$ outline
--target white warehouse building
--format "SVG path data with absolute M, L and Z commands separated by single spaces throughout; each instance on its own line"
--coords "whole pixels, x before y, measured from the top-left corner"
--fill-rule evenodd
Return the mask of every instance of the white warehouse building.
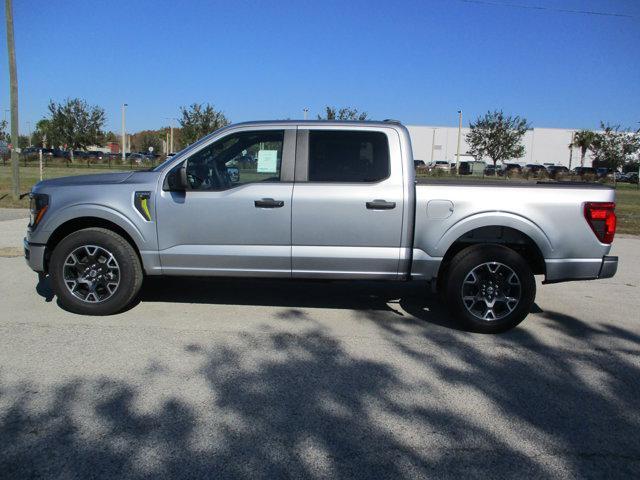
M 569 149 L 569 145 L 572 141 L 573 135 L 579 130 L 569 129 L 545 128 L 534 128 L 527 131 L 522 141 L 525 147 L 525 153 L 523 157 L 509 160 L 514 163 L 527 164 L 547 164 L 562 165 L 572 168 L 580 165 L 580 148 Z M 433 161 L 445 160 L 451 163 L 456 162 L 456 156 L 458 133 L 458 127 L 448 127 L 407 125 L 411 137 L 414 159 L 422 160 L 427 164 Z M 472 160 L 467 154 L 469 146 L 466 142 L 466 135 L 470 129 L 462 127 L 460 149 L 461 160 Z M 591 166 L 592 162 L 591 153 L 586 153 L 584 166 Z M 484 161 L 490 164 L 491 160 L 485 157 Z

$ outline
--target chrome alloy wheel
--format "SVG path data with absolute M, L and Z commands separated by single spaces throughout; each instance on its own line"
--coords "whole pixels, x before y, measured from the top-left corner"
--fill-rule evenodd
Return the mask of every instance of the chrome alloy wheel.
M 522 286 L 516 273 L 507 265 L 497 262 L 488 262 L 479 265 L 472 269 L 466 276 L 463 283 L 461 292 L 464 305 L 469 312 L 478 319 L 486 321 L 497 321 L 509 315 L 517 306 L 522 296 Z
M 74 249 L 66 258 L 63 269 L 64 282 L 69 292 L 84 302 L 93 303 L 99 303 L 111 298 L 118 288 L 120 281 L 120 268 L 113 254 L 101 246 L 85 245 Z

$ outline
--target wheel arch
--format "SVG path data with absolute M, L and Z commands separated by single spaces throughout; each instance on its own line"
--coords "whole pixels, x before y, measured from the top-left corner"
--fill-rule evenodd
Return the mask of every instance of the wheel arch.
M 45 271 L 48 271 L 49 262 L 51 254 L 57 245 L 66 237 L 70 234 L 76 231 L 88 228 L 104 228 L 113 232 L 119 235 L 132 246 L 142 265 L 142 258 L 140 252 L 140 248 L 129 231 L 113 221 L 102 217 L 92 216 L 84 216 L 82 217 L 73 218 L 62 223 L 55 228 L 47 240 L 45 252 Z
M 505 246 L 515 251 L 523 257 L 528 264 L 534 274 L 546 274 L 545 256 L 539 244 L 528 234 L 517 228 L 498 224 L 482 226 L 466 231 L 450 242 L 442 259 L 438 273 L 438 284 L 443 281 L 453 258 L 461 251 L 470 246 L 477 245 L 500 245 Z

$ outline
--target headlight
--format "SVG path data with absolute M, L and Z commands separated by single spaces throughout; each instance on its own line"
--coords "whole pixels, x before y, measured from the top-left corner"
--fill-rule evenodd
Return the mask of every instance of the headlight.
M 49 196 L 45 194 L 38 194 L 30 193 L 30 219 L 29 228 L 34 229 L 38 225 L 42 218 L 48 208 L 49 202 Z

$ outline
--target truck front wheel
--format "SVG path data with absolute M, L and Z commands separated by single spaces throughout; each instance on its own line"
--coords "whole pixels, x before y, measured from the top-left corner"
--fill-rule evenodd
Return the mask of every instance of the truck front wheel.
M 496 333 L 508 330 L 519 324 L 529 313 L 535 298 L 536 288 L 535 279 L 531 269 L 523 257 L 510 248 L 499 245 L 474 245 L 463 250 L 454 257 L 449 267 L 445 285 L 445 297 L 447 305 L 467 329 L 482 333 Z
M 64 238 L 53 250 L 49 267 L 52 288 L 57 296 L 60 305 L 67 310 L 76 313 L 90 315 L 107 315 L 119 312 L 131 302 L 141 287 L 143 276 L 139 259 L 133 247 L 121 236 L 110 230 L 102 228 L 87 228 L 73 233 Z

